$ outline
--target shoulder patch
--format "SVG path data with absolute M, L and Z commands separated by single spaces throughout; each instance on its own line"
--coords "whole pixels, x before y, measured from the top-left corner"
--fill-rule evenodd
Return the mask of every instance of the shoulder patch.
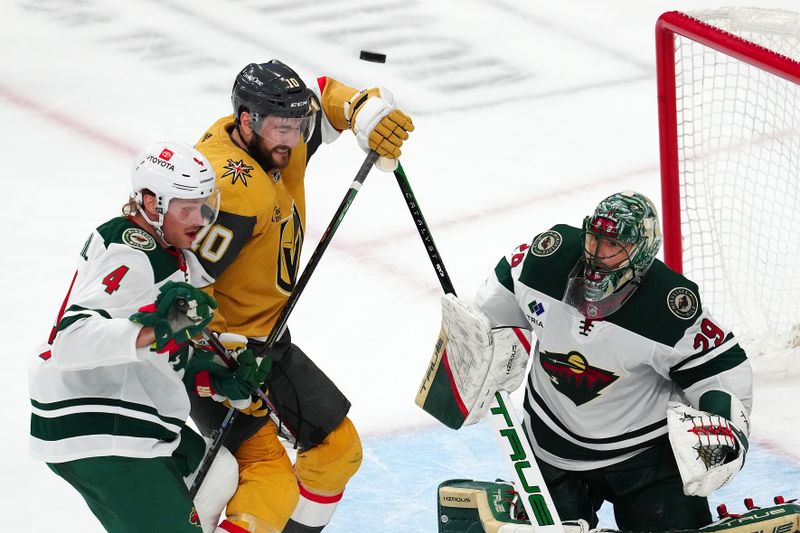
M 563 238 L 559 232 L 552 230 L 548 230 L 538 235 L 531 244 L 530 251 L 532 254 L 538 257 L 545 257 L 551 255 L 556 252 L 563 242 Z
M 122 242 L 134 249 L 145 251 L 151 251 L 156 249 L 157 245 L 155 239 L 146 231 L 140 228 L 127 228 L 122 234 Z
M 251 178 L 250 172 L 254 170 L 254 166 L 247 165 L 241 158 L 237 161 L 233 161 L 233 159 L 228 159 L 226 164 L 222 167 L 225 171 L 220 177 L 221 180 L 227 177 L 231 177 L 231 184 L 235 184 L 238 180 L 246 187 L 248 184 L 246 179 Z
M 698 310 L 698 296 L 691 290 L 684 287 L 676 287 L 669 292 L 667 296 L 667 304 L 671 312 L 677 317 L 684 320 L 688 320 L 694 317 Z

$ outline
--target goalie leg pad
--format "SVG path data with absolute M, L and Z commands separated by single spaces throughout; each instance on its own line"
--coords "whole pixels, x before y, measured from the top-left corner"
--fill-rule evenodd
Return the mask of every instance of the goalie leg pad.
M 446 481 L 440 484 L 438 490 L 438 513 L 439 533 L 533 533 L 537 531 L 521 510 L 521 505 L 515 505 L 517 494 L 512 484 L 504 481 L 488 482 L 456 479 Z M 565 533 L 589 533 L 589 524 L 583 520 L 561 522 Z
M 498 390 L 512 391 L 519 387 L 523 380 L 530 347 L 530 332 L 519 328 L 491 328 L 488 317 L 480 311 L 467 305 L 453 295 L 449 294 L 442 297 L 442 327 L 433 356 L 416 398 L 416 403 L 447 426 L 455 429 L 475 423 L 483 417 Z

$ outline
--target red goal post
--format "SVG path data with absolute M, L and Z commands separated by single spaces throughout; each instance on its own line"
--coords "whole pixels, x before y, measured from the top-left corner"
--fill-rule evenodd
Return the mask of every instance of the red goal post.
M 753 8 L 724 8 L 690 13 L 666 12 L 656 23 L 656 41 L 664 245 L 664 260 L 669 267 L 699 283 L 704 303 L 737 332 L 744 330 L 763 347 L 763 339 L 780 333 L 785 338 L 770 347 L 785 346 L 797 337 L 785 332 L 800 323 L 800 280 L 800 252 L 800 238 L 789 237 L 785 259 L 762 245 L 769 238 L 779 251 L 792 231 L 800 236 L 800 15 L 788 11 Z M 783 277 L 771 287 L 762 288 L 769 276 Z M 783 291 L 781 284 L 795 286 L 797 290 Z M 797 298 L 785 302 L 780 298 Z

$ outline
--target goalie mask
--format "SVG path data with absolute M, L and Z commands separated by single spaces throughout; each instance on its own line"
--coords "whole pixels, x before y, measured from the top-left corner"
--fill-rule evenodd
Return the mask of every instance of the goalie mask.
M 220 197 L 216 182 L 216 175 L 210 163 L 204 155 L 189 145 L 177 142 L 161 142 L 150 145 L 135 158 L 131 176 L 134 199 L 139 212 L 154 228 L 161 239 L 166 242 L 162 229 L 164 218 L 173 199 L 193 200 L 206 199 L 199 207 L 203 226 L 208 226 L 216 220 L 219 209 Z M 148 193 L 152 193 L 156 199 L 155 209 L 157 217 L 151 220 L 144 208 L 144 195 Z M 182 211 L 174 213 L 179 219 L 184 216 Z
M 590 318 L 601 318 L 615 312 L 632 294 L 640 280 L 652 264 L 660 247 L 661 239 L 658 217 L 654 204 L 642 194 L 630 191 L 624 191 L 610 196 L 601 201 L 592 215 L 584 219 L 582 231 L 583 256 L 571 273 L 564 300 Z

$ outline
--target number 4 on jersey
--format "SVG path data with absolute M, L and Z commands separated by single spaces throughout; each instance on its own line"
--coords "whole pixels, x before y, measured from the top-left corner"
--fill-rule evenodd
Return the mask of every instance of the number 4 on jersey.
M 129 270 L 129 267 L 122 265 L 114 270 L 103 278 L 102 282 L 106 287 L 105 292 L 111 294 L 115 291 L 119 289 L 121 281 L 126 274 Z

